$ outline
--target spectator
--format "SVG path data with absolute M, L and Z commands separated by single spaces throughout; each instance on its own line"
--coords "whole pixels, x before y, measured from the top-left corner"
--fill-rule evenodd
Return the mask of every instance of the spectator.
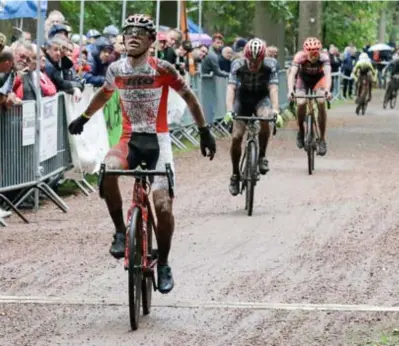
M 48 33 L 51 27 L 56 24 L 64 24 L 65 20 L 65 18 L 62 13 L 56 10 L 53 10 L 55 11 L 50 12 L 45 22 L 45 38 L 48 38 Z
M 168 48 L 169 47 L 176 49 L 180 46 L 180 41 L 182 40 L 182 36 L 180 32 L 176 29 L 170 29 L 166 35 Z
M 93 44 L 100 36 L 101 38 L 101 33 L 95 29 L 92 29 L 88 31 L 86 35 L 87 39 L 87 44 L 86 46 L 89 53 L 90 53 L 93 46 Z
M 226 72 L 221 70 L 219 66 L 219 56 L 221 52 L 224 43 L 222 34 L 217 33 L 212 36 L 212 45 L 209 49 L 209 51 L 201 66 L 202 70 L 202 74 L 208 74 L 212 73 L 216 76 L 223 77 L 228 77 L 229 74 Z
M 126 50 L 125 46 L 123 42 L 123 37 L 122 35 L 118 35 L 114 43 L 113 61 L 119 60 L 122 57 L 126 55 Z
M 111 61 L 111 55 L 114 49 L 111 41 L 104 37 L 100 37 L 94 42 L 92 50 L 88 58 L 88 63 L 90 67 L 90 71 L 83 74 L 84 78 L 85 78 L 87 83 L 92 84 L 99 87 L 103 85 L 105 78 L 106 69 L 109 65 Z
M 219 60 L 219 65 L 221 70 L 229 73 L 231 68 L 231 63 L 233 56 L 233 52 L 232 48 L 227 46 L 223 48 L 221 56 Z
M 158 58 L 165 60 L 174 65 L 175 65 L 177 57 L 174 48 L 171 47 L 173 46 L 169 46 L 168 42 L 171 44 L 175 42 L 174 34 L 171 34 L 172 40 L 168 41 L 168 35 L 167 35 L 163 32 L 158 32 L 157 36 L 158 46 Z
M 58 91 L 63 91 L 74 96 L 75 102 L 79 102 L 81 98 L 82 94 L 81 94 L 84 89 L 84 82 L 78 78 L 74 78 L 74 80 L 67 80 L 64 76 L 73 65 L 66 56 L 63 57 L 63 48 L 66 42 L 66 40 L 59 37 L 54 37 L 46 43 L 46 62 L 45 71 L 55 85 Z
M 189 69 L 188 53 L 191 53 L 193 49 L 192 46 L 191 41 L 186 40 L 181 43 L 180 47 L 176 50 L 177 54 L 177 58 L 175 64 L 176 69 L 179 71 L 182 76 L 184 76 Z
M 84 48 L 83 48 L 81 53 L 82 53 L 81 57 L 82 59 L 80 64 L 79 62 L 76 66 L 77 73 L 79 77 L 83 77 L 83 74 L 86 73 L 90 72 L 90 66 L 87 61 L 88 61 L 88 53 L 86 49 Z
M 350 99 L 352 99 L 353 79 L 349 79 L 353 70 L 356 58 L 355 56 L 356 52 L 355 48 L 352 46 L 347 46 L 344 51 L 342 67 L 342 71 L 344 75 L 343 84 L 343 97 L 347 99 L 347 95 Z
M 28 42 L 32 42 L 31 34 L 30 32 L 22 31 L 20 36 L 20 40 L 23 40 Z
M 331 44 L 329 50 L 329 55 L 331 67 L 331 72 L 334 73 L 338 73 L 342 64 L 342 62 L 339 55 L 339 51 L 338 48 Z M 332 78 L 331 89 L 330 91 L 333 92 L 334 88 L 334 82 L 335 78 Z
M 15 77 L 14 66 L 14 58 L 12 50 L 8 46 L 0 45 L 1 49 L 0 56 L 0 105 L 5 105 L 10 108 L 14 104 L 18 104 L 22 101 L 14 95 L 16 94 L 12 90 L 12 85 L 13 87 Z M 0 41 L 2 40 L 1 36 L 5 36 L 0 33 Z
M 207 46 L 202 44 L 198 47 L 194 48 L 192 54 L 194 61 L 195 69 L 198 73 L 198 64 L 202 63 L 202 60 L 207 56 L 208 52 L 208 48 Z
M 58 35 L 68 38 L 68 32 L 66 26 L 62 24 L 55 24 L 49 29 L 48 36 L 49 39 L 53 38 L 56 35 Z
M 17 74 L 13 88 L 13 90 L 17 96 L 19 98 L 23 100 L 36 100 L 37 83 L 36 64 L 37 51 L 37 46 L 26 42 L 22 41 L 17 45 L 15 55 L 17 60 L 19 59 L 18 55 L 25 54 L 29 51 L 31 54 L 29 69 L 23 73 L 25 64 L 20 64 L 18 68 L 22 68 L 22 72 Z M 44 72 L 46 59 L 43 51 L 41 49 L 40 60 L 40 88 L 42 97 L 51 96 L 56 95 L 56 88 L 48 76 Z
M 116 39 L 119 34 L 119 30 L 116 26 L 112 25 L 108 25 L 110 26 L 105 27 L 103 31 L 103 36 L 110 40 L 112 43 L 113 44 L 115 43 Z
M 271 58 L 276 59 L 277 65 L 277 71 L 280 71 L 280 65 L 278 61 L 278 53 L 279 51 L 277 47 L 272 45 L 273 46 L 267 46 L 266 51 L 266 56 Z M 266 42 L 265 43 L 266 45 Z

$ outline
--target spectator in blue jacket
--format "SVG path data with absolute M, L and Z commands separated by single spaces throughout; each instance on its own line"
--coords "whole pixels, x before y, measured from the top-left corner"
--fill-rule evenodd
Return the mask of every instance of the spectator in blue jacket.
M 354 79 L 347 79 L 350 78 L 350 77 L 356 61 L 356 49 L 352 46 L 347 46 L 345 49 L 343 56 L 342 69 L 342 73 L 344 74 L 343 85 L 343 97 L 346 98 L 349 96 L 349 98 L 352 98 L 353 80 Z
M 91 68 L 90 72 L 83 73 L 83 78 L 85 79 L 87 84 L 91 84 L 97 87 L 101 87 L 104 83 L 106 71 L 108 67 L 111 62 L 112 54 L 114 49 L 113 45 L 110 40 L 104 37 L 99 37 L 93 44 L 92 49 L 89 55 L 88 60 L 88 64 Z

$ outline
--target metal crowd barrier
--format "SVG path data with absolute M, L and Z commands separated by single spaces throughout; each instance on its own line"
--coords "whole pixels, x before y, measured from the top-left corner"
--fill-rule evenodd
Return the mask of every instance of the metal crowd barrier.
M 72 161 L 70 148 L 68 138 L 64 93 L 57 94 L 58 100 L 57 123 L 57 146 L 56 155 L 40 163 L 38 157 L 40 145 L 40 119 L 37 120 L 24 118 L 23 111 L 23 105 L 14 106 L 7 110 L 4 109 L 0 111 L 0 153 L 1 160 L 0 173 L 0 201 L 4 203 L 8 208 L 13 210 L 24 222 L 29 223 L 29 221 L 19 212 L 18 207 L 34 192 L 40 192 L 53 202 L 64 212 L 68 211 L 68 207 L 49 185 L 52 179 L 61 174 L 72 167 Z M 33 144 L 28 144 L 24 145 L 24 132 L 27 128 L 31 129 L 30 135 L 35 138 Z M 11 192 L 17 192 L 11 200 L 4 195 Z M 5 220 L 0 219 L 0 224 L 6 226 Z

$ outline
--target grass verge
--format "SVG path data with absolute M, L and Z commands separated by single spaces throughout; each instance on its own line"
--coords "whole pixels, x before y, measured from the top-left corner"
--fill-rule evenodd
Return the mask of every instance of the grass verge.
M 398 346 L 399 344 L 399 329 L 394 329 L 390 331 L 387 331 L 382 334 L 377 339 L 373 340 L 366 341 L 358 345 L 365 346 Z

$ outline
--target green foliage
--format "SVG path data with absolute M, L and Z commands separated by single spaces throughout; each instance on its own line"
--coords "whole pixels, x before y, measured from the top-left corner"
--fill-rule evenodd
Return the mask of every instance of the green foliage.
M 323 16 L 325 28 L 325 35 L 324 40 L 325 46 L 332 43 L 342 49 L 350 42 L 360 48 L 369 43 L 375 43 L 380 13 L 379 11 L 387 6 L 387 2 L 381 1 L 329 1 L 324 3 Z
M 324 41 L 325 47 L 332 42 L 342 50 L 349 42 L 353 42 L 359 48 L 369 42 L 374 43 L 376 39 L 379 18 L 381 9 L 387 8 L 387 36 L 394 28 L 392 21 L 392 15 L 396 2 L 388 1 L 323 1 Z M 255 0 L 247 1 L 203 1 L 203 29 L 210 34 L 217 32 L 223 33 L 228 44 L 238 36 L 252 36 L 254 29 Z M 94 28 L 101 31 L 106 26 L 112 24 L 121 26 L 122 6 L 122 1 L 103 1 L 85 0 L 84 22 L 84 32 Z M 290 52 L 294 51 L 298 34 L 299 1 L 291 1 L 275 0 L 269 2 L 268 11 L 272 11 L 272 17 L 278 20 L 283 19 L 286 24 L 286 45 Z M 79 28 L 80 1 L 61 1 L 61 10 L 65 15 L 75 31 L 78 32 Z M 142 12 L 151 14 L 155 17 L 156 1 L 128 1 L 126 13 Z M 188 16 L 198 24 L 198 0 L 187 1 Z
M 102 1 L 86 0 L 84 10 L 84 33 L 91 29 L 98 29 L 101 33 L 105 26 L 113 24 L 119 27 L 121 26 L 122 12 L 122 1 Z M 72 27 L 74 32 L 79 32 L 80 12 L 80 1 L 61 1 L 60 9 L 67 19 Z M 127 1 L 126 14 L 135 13 L 147 13 L 155 15 L 155 1 Z

